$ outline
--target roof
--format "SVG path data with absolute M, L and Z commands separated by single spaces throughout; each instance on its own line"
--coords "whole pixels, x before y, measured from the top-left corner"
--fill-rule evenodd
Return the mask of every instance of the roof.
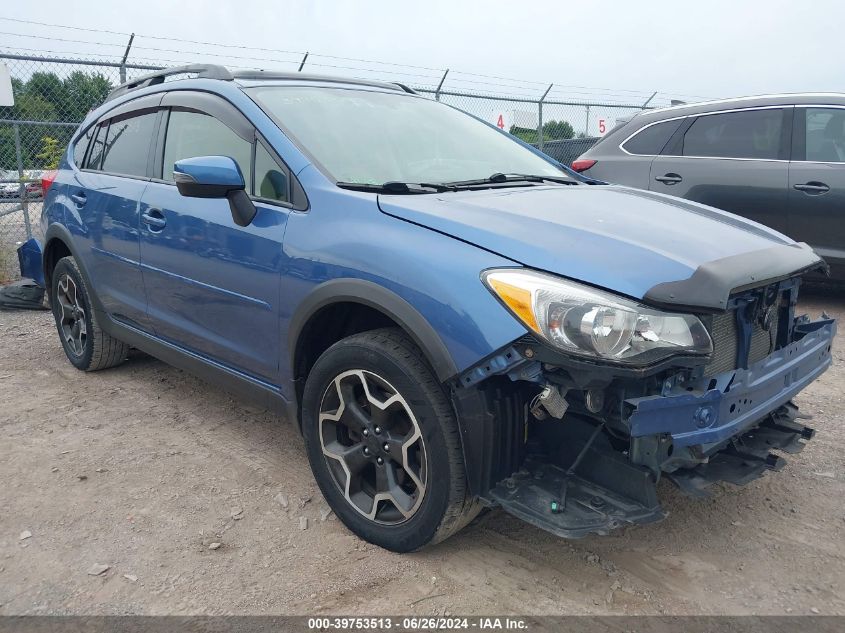
M 167 77 L 175 75 L 194 75 L 199 78 L 227 81 L 243 80 L 250 81 L 290 81 L 324 83 L 331 83 L 364 86 L 392 90 L 415 94 L 413 90 L 402 84 L 367 80 L 354 78 L 318 75 L 295 72 L 282 72 L 255 70 L 231 71 L 224 66 L 212 64 L 194 64 L 190 65 L 166 68 L 146 74 L 118 86 L 107 96 L 106 102 L 133 90 L 164 83 Z
M 716 111 L 746 108 L 772 106 L 805 105 L 845 105 L 845 93 L 783 93 L 779 94 L 748 96 L 699 102 L 653 109 L 643 112 L 637 116 L 637 120 L 660 120 L 672 116 L 684 116 Z

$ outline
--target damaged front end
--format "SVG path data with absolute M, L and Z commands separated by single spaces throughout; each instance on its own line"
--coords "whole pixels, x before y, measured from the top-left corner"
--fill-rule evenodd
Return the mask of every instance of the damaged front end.
M 664 518 L 655 485 L 664 475 L 688 495 L 705 496 L 710 485 L 720 481 L 741 485 L 785 465 L 780 453 L 798 453 L 813 436 L 791 399 L 829 367 L 836 322 L 824 316 L 816 321 L 795 314 L 800 278 L 798 274 L 724 296 L 719 309 L 698 309 L 696 317 L 709 336 L 711 352 L 658 356 L 654 363 L 632 366 L 565 354 L 532 333 L 460 376 L 452 395 L 462 426 L 470 486 L 483 500 L 557 535 L 574 538 L 603 533 L 627 523 L 648 523 Z

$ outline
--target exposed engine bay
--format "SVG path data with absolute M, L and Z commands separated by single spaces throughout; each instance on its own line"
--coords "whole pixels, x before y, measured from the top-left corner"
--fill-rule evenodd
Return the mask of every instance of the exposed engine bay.
M 482 460 L 477 488 L 483 500 L 562 537 L 581 537 L 591 533 L 603 534 L 626 523 L 649 523 L 666 517 L 657 497 L 656 484 L 664 475 L 689 496 L 705 497 L 711 484 L 723 481 L 740 486 L 786 464 L 782 455 L 801 451 L 814 434 L 791 399 L 829 367 L 836 322 L 824 316 L 816 320 L 795 313 L 800 280 L 796 277 L 732 294 L 725 309 L 698 315 L 712 340 L 712 353 L 707 356 L 672 357 L 645 368 L 619 367 L 560 354 L 533 336 L 526 336 L 509 349 L 461 376 L 453 398 L 460 414 L 479 423 L 467 425 L 469 431 L 486 425 L 485 450 L 467 460 Z

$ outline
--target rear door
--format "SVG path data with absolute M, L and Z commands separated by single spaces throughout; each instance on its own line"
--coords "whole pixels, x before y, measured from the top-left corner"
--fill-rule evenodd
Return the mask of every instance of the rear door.
M 726 210 L 766 225 L 782 232 L 788 232 L 787 211 L 788 157 L 791 132 L 791 108 L 777 107 L 763 107 L 750 109 L 712 113 L 690 117 L 678 131 L 661 155 L 652 162 L 649 189 L 684 198 Z
M 845 106 L 808 106 L 796 107 L 792 159 L 789 168 L 789 233 L 796 240 L 808 242 L 826 261 L 838 269 L 834 272 L 838 278 L 845 275 Z
M 621 143 L 607 139 L 607 143 L 614 143 L 609 147 L 605 146 L 605 142 L 601 142 L 583 157 L 596 159 L 596 164 L 586 171 L 585 175 L 612 183 L 648 190 L 651 165 L 656 156 L 660 154 L 683 122 L 683 118 L 675 118 L 646 125 L 624 139 Z
M 157 163 L 153 179 L 143 197 L 141 213 L 141 261 L 152 323 L 158 336 L 196 354 L 268 383 L 277 385 L 280 335 L 279 320 L 281 272 L 285 259 L 282 244 L 290 207 L 289 175 L 242 114 L 218 96 L 180 91 L 167 94 L 162 103 L 165 108 L 156 149 Z M 204 155 L 222 155 L 232 157 L 240 167 L 258 210 L 250 226 L 240 227 L 233 220 L 228 200 L 181 197 L 171 175 L 175 161 Z M 256 186 L 252 184 L 257 169 Z
M 161 94 L 131 102 L 111 112 L 95 126 L 91 143 L 86 155 L 68 188 L 68 193 L 85 233 L 77 238 L 88 246 L 82 253 L 97 296 L 108 313 L 114 318 L 143 330 L 148 330 L 146 298 L 140 268 L 139 226 L 139 204 L 148 183 L 149 157 L 158 115 L 157 107 Z

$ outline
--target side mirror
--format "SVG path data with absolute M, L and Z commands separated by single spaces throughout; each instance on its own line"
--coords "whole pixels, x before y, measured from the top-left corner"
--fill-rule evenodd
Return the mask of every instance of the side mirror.
M 248 226 L 254 218 L 257 211 L 245 190 L 244 178 L 236 161 L 227 156 L 200 156 L 177 161 L 174 166 L 173 177 L 179 192 L 182 196 L 200 198 L 227 198 L 234 222 L 240 226 Z

